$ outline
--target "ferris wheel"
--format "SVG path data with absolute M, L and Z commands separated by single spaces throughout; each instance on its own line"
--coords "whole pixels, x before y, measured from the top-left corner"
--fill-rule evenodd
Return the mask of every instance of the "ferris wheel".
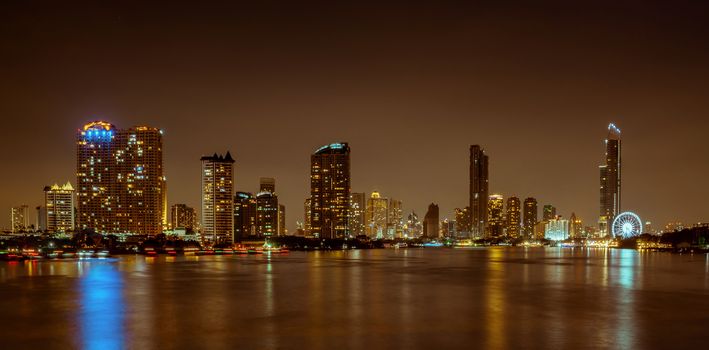
M 630 238 L 636 236 L 640 235 L 642 232 L 642 222 L 639 217 L 635 214 L 631 212 L 624 212 L 615 217 L 612 226 L 612 232 L 614 237 Z

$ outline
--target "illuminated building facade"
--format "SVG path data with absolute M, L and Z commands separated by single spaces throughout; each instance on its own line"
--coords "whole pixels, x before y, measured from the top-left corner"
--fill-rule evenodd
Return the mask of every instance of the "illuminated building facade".
M 572 213 L 569 219 L 569 234 L 570 238 L 584 238 L 585 236 L 582 220 L 581 219 L 577 217 L 575 213 Z
M 550 205 L 544 205 L 543 210 L 543 221 L 548 221 L 554 219 L 556 216 L 556 209 L 554 206 Z
M 279 204 L 278 209 L 278 228 L 277 235 L 282 236 L 287 235 L 286 222 L 286 212 L 285 205 L 281 204 Z
M 608 127 L 608 135 L 605 141 L 605 164 L 599 166 L 600 174 L 600 208 L 599 227 L 608 235 L 608 229 L 615 218 L 620 213 L 621 205 L 621 149 L 620 130 L 612 122 Z
M 368 237 L 377 239 L 386 238 L 388 221 L 388 198 L 382 198 L 379 192 L 374 191 L 367 201 L 366 216 L 366 234 Z
M 171 225 L 172 229 L 180 228 L 184 228 L 187 232 L 194 232 L 197 227 L 197 214 L 195 209 L 185 204 L 174 204 L 171 208 Z
M 469 235 L 471 231 L 472 226 L 471 217 L 471 212 L 470 207 L 466 207 L 462 209 L 458 208 L 455 208 L 455 216 L 456 230 L 458 235 L 462 236 Z
M 534 235 L 534 228 L 538 221 L 538 216 L 537 199 L 529 197 L 524 200 L 523 219 L 523 228 L 524 234 L 526 238 L 532 238 Z
M 256 235 L 257 219 L 257 204 L 256 199 L 251 193 L 245 192 L 236 192 L 234 199 L 234 241 L 237 241 L 248 238 Z
M 555 241 L 560 241 L 565 240 L 569 238 L 569 221 L 561 218 L 562 217 L 557 217 L 550 220 L 545 224 L 545 239 Z
M 407 216 L 407 220 L 405 224 L 404 231 L 404 236 L 407 238 L 417 238 L 422 235 L 423 229 L 422 224 L 417 214 L 413 211 Z
M 25 231 L 30 228 L 29 219 L 29 205 L 21 205 L 19 206 L 11 208 L 11 225 L 12 233 L 16 233 Z
M 71 184 L 68 182 L 61 186 L 55 184 L 44 188 L 44 211 L 45 219 L 42 221 L 45 226 L 41 228 L 51 232 L 62 232 L 73 231 L 75 227 L 75 214 L 74 189 Z
M 515 239 L 520 238 L 521 224 L 521 203 L 518 197 L 513 196 L 507 199 L 506 216 L 506 233 L 507 237 L 511 239 Z
M 502 238 L 504 232 L 505 224 L 503 215 L 504 213 L 504 200 L 502 195 L 490 195 L 488 202 L 488 214 L 487 218 L 488 238 Z
M 353 192 L 350 196 L 349 232 L 353 236 L 358 236 L 366 234 L 366 218 L 365 220 L 366 212 L 366 193 Z
M 439 208 L 437 204 L 431 203 L 429 206 L 424 218 L 423 225 L 423 236 L 430 239 L 434 239 L 438 238 L 440 233 L 439 212 Z
M 166 223 L 166 184 L 163 172 L 162 131 L 156 128 L 145 126 L 138 126 L 127 129 L 118 129 L 112 124 L 100 120 L 86 124 L 76 132 L 77 157 L 77 228 L 94 230 L 100 233 L 118 233 L 154 235 L 161 233 Z
M 347 143 L 334 143 L 320 147 L 311 156 L 311 213 L 310 218 L 311 234 L 320 238 L 344 238 L 349 236 L 350 190 L 350 148 Z
M 202 168 L 202 177 L 201 181 L 202 197 L 202 237 L 203 241 L 213 244 L 232 243 L 234 226 L 233 193 L 233 167 L 234 161 L 229 151 L 224 156 L 215 154 L 212 156 L 204 156 L 201 158 Z
M 389 199 L 388 207 L 387 224 L 387 238 L 399 238 L 403 236 L 403 214 L 402 201 L 394 199 Z
M 256 196 L 257 209 L 256 210 L 256 233 L 259 238 L 275 236 L 278 235 L 279 222 L 278 221 L 278 208 L 279 210 L 278 198 L 274 193 L 265 191 L 263 192 L 259 192 Z
M 276 193 L 276 187 L 275 180 L 274 178 L 266 177 L 261 177 L 259 180 L 259 192 L 265 192 Z
M 485 235 L 486 229 L 486 223 L 488 216 L 488 187 L 489 183 L 488 174 L 488 157 L 480 145 L 470 145 L 470 165 L 469 175 L 470 179 L 469 192 L 469 205 L 471 213 L 472 236 L 475 238 L 481 238 Z
M 311 236 L 312 234 L 312 227 L 311 223 L 312 211 L 312 199 L 310 198 L 306 198 L 304 202 L 304 218 L 303 227 L 305 236 Z

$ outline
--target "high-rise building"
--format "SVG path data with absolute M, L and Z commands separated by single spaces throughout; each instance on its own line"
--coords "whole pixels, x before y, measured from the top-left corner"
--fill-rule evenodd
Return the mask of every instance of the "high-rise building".
M 431 203 L 429 206 L 424 218 L 423 225 L 423 236 L 427 238 L 433 239 L 438 238 L 440 233 L 439 225 L 439 208 L 437 204 Z
M 197 222 L 197 214 L 195 209 L 185 204 L 173 204 L 171 208 L 171 225 L 172 229 L 183 228 L 188 232 L 192 232 L 196 230 Z
M 311 223 L 312 211 L 312 200 L 310 197 L 305 199 L 304 204 L 304 218 L 303 227 L 305 236 L 311 236 L 312 234 L 312 227 Z
M 11 208 L 11 228 L 13 233 L 23 232 L 30 229 L 29 218 L 29 205 L 22 205 Z
M 358 236 L 366 234 L 366 226 L 365 222 L 366 210 L 366 193 L 353 192 L 350 196 L 349 232 L 353 236 Z
M 257 226 L 256 231 L 259 238 L 275 236 L 278 235 L 278 208 L 279 210 L 278 198 L 274 193 L 265 191 L 263 192 L 259 192 L 256 196 L 257 209 L 256 210 Z
M 35 207 L 36 211 L 36 222 L 35 229 L 38 231 L 43 232 L 47 231 L 47 210 L 46 206 L 42 205 Z
M 471 220 L 471 212 L 470 207 L 466 207 L 462 209 L 460 208 L 455 208 L 455 214 L 456 230 L 459 236 L 465 236 L 470 234 L 472 225 Z
M 388 203 L 387 226 L 387 231 L 386 236 L 390 239 L 397 238 L 401 238 L 403 235 L 403 214 L 402 201 L 390 198 Z
M 259 183 L 260 181 L 260 187 L 259 192 L 267 192 L 274 193 L 276 192 L 275 188 L 275 180 L 274 178 L 266 177 L 261 177 Z
M 73 231 L 75 227 L 75 214 L 74 189 L 71 184 L 68 182 L 61 186 L 57 184 L 44 187 L 44 199 L 45 217 L 43 222 L 46 226 L 44 229 L 50 232 L 62 232 Z
M 554 219 L 556 216 L 556 209 L 554 206 L 550 205 L 544 205 L 543 210 L 543 221 L 548 221 Z
M 545 224 L 545 238 L 549 240 L 558 241 L 565 240 L 569 238 L 569 221 L 561 218 L 562 217 L 557 217 L 550 220 Z
M 570 238 L 584 238 L 585 235 L 584 232 L 582 220 L 575 215 L 575 213 L 572 213 L 569 220 L 569 234 Z
M 470 145 L 470 166 L 469 175 L 470 179 L 469 194 L 472 230 L 471 230 L 473 238 L 481 238 L 485 235 L 486 229 L 486 223 L 488 215 L 488 187 L 489 183 L 488 176 L 488 157 L 480 145 Z
M 616 216 L 620 213 L 621 207 L 621 147 L 620 130 L 612 122 L 608 127 L 608 135 L 605 141 L 605 164 L 599 166 L 600 174 L 600 215 L 599 222 L 607 235 L 607 229 L 612 223 Z
M 285 205 L 281 204 L 279 204 L 278 209 L 278 228 L 277 235 L 282 236 L 287 235 L 286 222 L 286 212 Z
M 508 238 L 515 239 L 520 238 L 521 222 L 521 203 L 518 197 L 513 196 L 507 199 L 506 218 L 506 234 Z
M 502 195 L 493 194 L 489 196 L 488 205 L 487 227 L 488 229 L 488 238 L 502 238 L 504 232 L 505 224 L 503 215 L 504 213 L 504 200 Z
M 371 238 L 378 238 L 376 239 L 386 238 L 388 223 L 388 199 L 381 197 L 380 193 L 374 190 L 367 202 L 365 223 L 366 221 L 366 235 Z
M 320 238 L 343 238 L 348 237 L 350 204 L 350 148 L 347 143 L 333 143 L 319 148 L 311 156 L 311 217 L 310 222 L 312 234 Z
M 166 184 L 163 172 L 162 147 L 162 131 L 154 127 L 139 126 L 128 129 L 118 129 L 112 124 L 100 120 L 86 124 L 76 132 L 77 162 L 77 228 L 94 230 L 101 233 L 120 233 L 153 235 L 161 233 L 166 223 Z
M 537 202 L 535 198 L 529 197 L 524 200 L 523 219 L 524 234 L 526 238 L 532 238 L 534 234 L 534 227 L 538 221 L 538 215 Z
M 236 241 L 246 239 L 257 234 L 257 204 L 256 199 L 251 193 L 245 192 L 236 192 L 234 198 L 234 240 Z
M 417 214 L 412 211 L 408 216 L 405 225 L 404 230 L 404 234 L 406 238 L 417 238 L 421 236 L 423 231 L 422 224 Z
M 202 177 L 201 181 L 202 195 L 202 240 L 213 244 L 232 243 L 234 226 L 233 191 L 234 184 L 233 175 L 233 168 L 234 160 L 228 151 L 224 156 L 215 154 L 212 156 L 205 156 L 201 157 L 202 169 Z

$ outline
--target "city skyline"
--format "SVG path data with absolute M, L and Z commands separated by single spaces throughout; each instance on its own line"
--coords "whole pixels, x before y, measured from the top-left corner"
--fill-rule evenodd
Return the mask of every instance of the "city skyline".
M 274 177 L 279 183 L 279 198 L 289 209 L 287 229 L 292 233 L 308 190 L 308 157 L 318 146 L 341 140 L 352 145 L 352 191 L 369 193 L 376 190 L 403 201 L 406 214 L 413 210 L 422 218 L 430 202 L 438 203 L 442 219 L 454 217 L 454 210 L 468 204 L 468 147 L 481 144 L 490 158 L 490 193 L 537 199 L 540 207 L 552 203 L 566 218 L 573 212 L 587 224 L 598 220 L 598 165 L 603 163 L 605 128 L 611 121 L 623 129 L 623 208 L 636 212 L 659 228 L 670 221 L 706 221 L 709 190 L 703 183 L 709 146 L 703 139 L 709 125 L 706 100 L 709 71 L 704 67 L 709 55 L 702 4 L 686 4 L 668 10 L 654 1 L 639 9 L 636 5 L 598 2 L 593 6 L 567 5 L 549 12 L 528 4 L 519 8 L 488 4 L 415 6 L 405 13 L 393 4 L 372 8 L 341 4 L 315 6 L 309 13 L 254 7 L 255 22 L 234 9 L 176 8 L 171 11 L 147 5 L 143 16 L 127 10 L 114 14 L 97 5 L 86 5 L 79 14 L 55 4 L 40 12 L 30 4 L 2 3 L 6 26 L 14 33 L 0 39 L 9 52 L 2 58 L 11 69 L 0 84 L 3 101 L 0 112 L 6 120 L 0 140 L 4 170 L 1 174 L 0 227 L 10 227 L 10 208 L 25 204 L 32 208 L 42 202 L 42 185 L 74 180 L 72 133 L 78 126 L 99 118 L 121 126 L 148 125 L 165 130 L 165 174 L 168 180 L 169 204 L 180 203 L 199 208 L 199 167 L 193 160 L 217 150 L 231 150 L 235 158 L 236 191 L 256 188 L 260 176 Z M 194 14 L 194 21 L 176 21 L 185 13 Z M 659 164 L 671 158 L 671 167 Z

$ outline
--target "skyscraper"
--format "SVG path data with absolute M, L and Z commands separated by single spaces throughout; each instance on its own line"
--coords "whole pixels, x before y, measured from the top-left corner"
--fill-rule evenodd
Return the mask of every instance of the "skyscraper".
M 256 198 L 256 218 L 257 226 L 256 231 L 259 238 L 275 236 L 278 235 L 278 208 L 279 210 L 278 198 L 274 193 L 266 191 L 257 193 Z
M 234 161 L 229 151 L 224 156 L 215 154 L 212 156 L 201 156 L 202 170 L 201 188 L 202 192 L 202 240 L 213 244 L 230 243 L 233 237 L 234 222 L 233 199 L 233 167 Z
M 388 204 L 387 227 L 387 238 L 399 238 L 403 236 L 403 205 L 401 200 L 390 198 Z
M 487 218 L 488 238 L 502 238 L 504 231 L 505 224 L 503 216 L 504 212 L 504 200 L 502 195 L 498 195 L 494 194 L 489 196 Z
M 184 204 L 174 204 L 171 208 L 171 227 L 174 229 L 179 228 L 183 228 L 188 231 L 192 232 L 196 229 L 197 215 L 195 209 Z
M 534 234 L 534 227 L 538 221 L 538 217 L 537 200 L 531 197 L 527 197 L 524 202 L 523 219 L 524 225 L 524 234 L 526 238 L 532 238 Z
M 311 233 L 320 238 L 343 238 L 349 236 L 348 226 L 350 207 L 350 148 L 347 143 L 333 143 L 319 148 L 311 156 Z
M 102 121 L 96 121 L 87 124 L 77 131 L 76 137 L 77 155 L 77 229 L 91 229 L 101 233 L 121 233 L 154 235 L 160 233 L 166 223 L 166 184 L 163 172 L 162 147 L 162 131 L 156 128 L 144 126 L 138 126 L 128 129 L 118 129 L 112 124 Z
M 247 192 L 236 192 L 234 199 L 234 241 L 248 238 L 249 236 L 256 235 L 256 217 L 257 205 L 256 200 L 252 194 Z
M 598 227 L 607 234 L 607 229 L 615 218 L 620 213 L 621 207 L 621 149 L 620 130 L 612 122 L 608 127 L 608 135 L 605 141 L 605 164 L 599 166 L 600 174 L 600 213 L 599 224 L 606 227 Z
M 488 196 L 488 157 L 480 145 L 470 145 L 470 167 L 469 174 L 470 178 L 469 195 L 469 205 L 471 213 L 472 236 L 475 238 L 482 238 L 485 234 L 487 218 Z
M 544 205 L 543 210 L 543 221 L 548 221 L 554 219 L 556 216 L 556 209 L 554 206 L 550 205 Z
M 515 239 L 520 238 L 521 220 L 521 203 L 518 197 L 513 196 L 507 199 L 506 218 L 507 221 L 506 226 L 506 233 L 508 238 Z
M 68 182 L 61 186 L 57 184 L 44 187 L 44 206 L 45 210 L 44 214 L 46 215 L 44 222 L 47 231 L 52 232 L 60 232 L 73 231 L 75 227 L 75 214 L 74 189 L 71 184 Z
M 16 233 L 24 231 L 29 229 L 29 205 L 22 205 L 11 208 L 11 225 L 12 233 Z
M 417 238 L 421 236 L 423 231 L 422 224 L 417 214 L 413 211 L 408 215 L 404 230 L 405 237 L 410 238 Z
M 275 180 L 274 178 L 266 177 L 261 177 L 259 182 L 260 184 L 259 188 L 260 186 L 259 192 L 265 192 L 276 193 L 275 188 L 276 188 L 275 184 Z
M 358 236 L 366 234 L 365 216 L 366 212 L 366 203 L 365 199 L 366 197 L 365 193 L 352 192 L 350 196 L 350 203 L 349 226 L 350 234 L 353 236 Z
M 423 225 L 423 236 L 427 238 L 433 239 L 438 238 L 440 233 L 439 230 L 439 208 L 437 204 L 431 203 L 429 206 L 424 218 Z
M 583 238 L 583 224 L 580 218 L 577 217 L 575 213 L 572 213 L 569 220 L 569 234 L 570 238 Z
M 311 236 L 312 234 L 312 227 L 311 223 L 312 213 L 312 199 L 309 197 L 305 199 L 304 204 L 304 218 L 303 227 L 305 236 Z
M 281 204 L 279 204 L 278 209 L 278 228 L 277 235 L 282 236 L 287 234 L 286 223 L 286 212 L 285 205 Z
M 456 230 L 458 234 L 462 236 L 471 232 L 471 225 L 472 227 L 471 218 L 471 212 L 470 207 L 466 207 L 462 209 L 460 208 L 454 208 L 455 214 Z
M 377 239 L 386 238 L 387 233 L 388 215 L 388 199 L 381 197 L 380 193 L 375 190 L 367 201 L 366 214 L 365 223 L 366 221 L 366 233 L 368 237 Z
M 545 225 L 545 238 L 549 240 L 558 241 L 565 240 L 569 238 L 569 224 L 568 220 L 563 219 L 559 216 L 548 221 Z

